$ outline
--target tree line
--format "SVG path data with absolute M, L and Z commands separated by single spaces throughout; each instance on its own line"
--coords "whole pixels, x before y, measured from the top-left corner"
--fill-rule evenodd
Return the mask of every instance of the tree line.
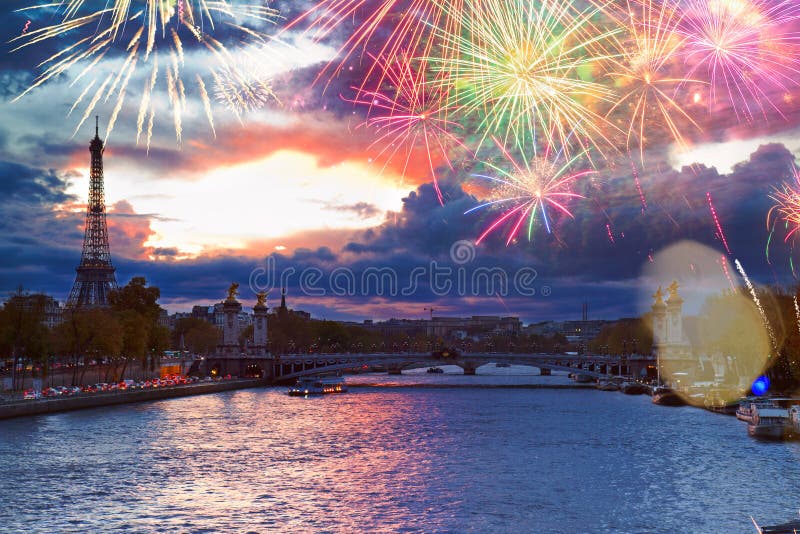
M 162 309 L 159 305 L 160 291 L 157 287 L 148 286 L 144 277 L 134 277 L 127 285 L 109 293 L 109 308 L 66 308 L 62 315 L 62 321 L 51 329 L 44 322 L 48 297 L 44 295 L 27 295 L 20 289 L 6 301 L 0 313 L 0 356 L 11 363 L 12 390 L 18 390 L 23 383 L 29 366 L 34 377 L 46 378 L 51 371 L 54 358 L 72 368 L 72 385 L 83 384 L 89 364 L 105 368 L 105 380 L 122 380 L 130 363 L 137 360 L 142 368 L 153 370 L 159 364 L 160 356 L 170 345 L 169 330 L 158 323 Z

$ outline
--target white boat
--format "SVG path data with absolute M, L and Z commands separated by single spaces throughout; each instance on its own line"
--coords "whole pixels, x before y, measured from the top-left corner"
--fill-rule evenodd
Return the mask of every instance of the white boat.
M 748 434 L 753 437 L 765 439 L 784 439 L 789 433 L 790 428 L 789 417 L 789 410 L 782 408 L 755 408 L 751 421 L 748 425 Z
M 288 394 L 291 396 L 303 396 L 346 392 L 347 390 L 343 377 L 305 377 L 299 379 L 295 385 L 289 388 Z
M 778 408 L 777 404 L 770 399 L 760 398 L 744 398 L 740 403 L 737 409 L 736 414 L 737 419 L 750 423 L 757 409 L 768 408 Z

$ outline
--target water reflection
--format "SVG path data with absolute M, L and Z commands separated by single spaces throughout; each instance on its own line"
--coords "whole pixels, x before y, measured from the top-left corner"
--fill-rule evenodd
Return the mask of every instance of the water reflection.
M 7 476 L 0 478 L 0 526 L 9 531 L 119 530 L 169 532 L 326 531 L 346 532 L 445 531 L 634 532 L 748 532 L 750 514 L 768 523 L 790 518 L 796 506 L 794 482 L 800 477 L 796 444 L 763 444 L 750 440 L 737 420 L 690 408 L 667 409 L 651 405 L 648 398 L 584 390 L 434 389 L 356 388 L 348 394 L 315 398 L 290 398 L 279 388 L 235 392 L 0 423 L 0 457 Z

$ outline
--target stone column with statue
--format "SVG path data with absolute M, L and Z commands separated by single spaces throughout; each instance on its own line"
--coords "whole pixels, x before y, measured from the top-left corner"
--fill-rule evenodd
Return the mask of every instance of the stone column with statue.
M 240 342 L 239 339 L 240 335 L 239 314 L 242 310 L 242 306 L 236 298 L 238 294 L 239 283 L 232 283 L 228 290 L 228 295 L 226 299 L 223 303 L 223 311 L 224 317 L 222 343 L 218 347 L 218 353 L 228 356 L 237 356 L 241 354 Z
M 253 342 L 252 349 L 253 355 L 260 356 L 268 354 L 268 337 L 267 316 L 268 308 L 266 302 L 266 292 L 257 293 L 257 302 L 253 309 Z
M 653 296 L 654 302 L 652 306 L 653 328 L 653 348 L 657 361 L 659 375 L 664 378 L 664 369 L 668 370 L 670 374 L 679 371 L 693 373 L 696 365 L 692 358 L 691 348 L 683 330 L 682 306 L 684 301 L 678 294 L 679 284 L 674 280 L 667 289 L 669 297 L 664 301 L 665 294 L 660 286 Z

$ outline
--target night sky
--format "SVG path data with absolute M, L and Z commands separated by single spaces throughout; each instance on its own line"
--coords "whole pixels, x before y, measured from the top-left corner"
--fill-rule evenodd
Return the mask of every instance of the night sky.
M 298 27 L 280 35 L 286 45 L 260 57 L 275 95 L 256 108 L 233 114 L 215 92 L 212 78 L 205 76 L 213 108 L 213 132 L 193 81 L 215 57 L 205 46 L 186 44 L 181 72 L 186 84 L 180 138 L 178 142 L 165 77 L 172 60 L 164 53 L 152 97 L 155 119 L 149 151 L 143 137 L 136 141 L 140 99 L 152 71 L 146 66 L 134 71 L 105 152 L 105 181 L 111 251 L 120 284 L 140 275 L 161 289 L 161 304 L 172 312 L 220 301 L 231 281 L 241 283 L 241 299 L 247 306 L 255 303 L 254 289 L 270 289 L 270 306 L 280 297 L 280 274 L 294 270 L 287 280 L 289 305 L 323 318 L 348 320 L 426 317 L 431 306 L 437 315 L 515 315 L 527 322 L 580 317 L 581 302 L 588 301 L 591 319 L 629 316 L 641 312 L 643 295 L 672 280 L 652 281 L 642 274 L 663 248 L 683 240 L 699 241 L 732 263 L 737 258 L 759 284 L 793 285 L 791 241 L 784 244 L 785 228 L 778 224 L 767 257 L 769 195 L 790 177 L 799 145 L 796 101 L 800 98 L 800 73 L 779 88 L 765 86 L 765 98 L 780 104 L 741 118 L 729 101 L 686 108 L 702 128 L 686 128 L 689 148 L 683 150 L 656 127 L 642 163 L 638 153 L 595 161 L 596 173 L 574 185 L 581 197 L 569 204 L 573 217 L 554 217 L 552 233 L 537 225 L 530 241 L 524 233 L 508 244 L 505 227 L 474 244 L 498 212 L 469 210 L 482 203 L 487 185 L 477 178 L 483 161 L 494 156 L 491 140 L 473 157 L 463 154 L 452 157 L 453 168 L 438 160 L 436 169 L 443 200 L 439 202 L 422 149 L 388 160 L 373 129 L 362 125 L 368 116 L 366 106 L 353 104 L 358 84 L 371 79 L 369 53 L 359 49 L 340 65 L 336 55 L 353 27 L 349 22 L 316 43 Z M 0 66 L 0 228 L 0 288 L 5 294 L 20 286 L 66 299 L 79 261 L 88 182 L 89 140 L 94 136 L 94 120 L 87 120 L 76 130 L 93 89 L 70 114 L 70 108 L 90 83 L 95 89 L 126 60 L 125 39 L 80 77 L 87 60 L 12 102 L 42 72 L 34 66 L 76 40 L 67 34 L 12 53 L 14 37 L 58 21 L 52 12 L 13 12 L 31 2 L 4 1 Z M 234 30 L 220 28 L 214 35 L 236 58 L 241 44 Z M 100 114 L 102 138 L 117 100 L 99 101 L 90 115 Z M 729 248 L 727 252 L 708 205 L 709 192 Z M 491 276 L 507 276 L 509 287 L 486 282 Z M 300 10 L 282 12 L 291 21 Z M 444 272 L 434 284 L 430 271 Z M 641 190 L 637 187 L 632 165 L 637 168 Z M 732 268 L 733 283 L 742 283 Z M 325 64 L 334 65 L 318 78 Z

